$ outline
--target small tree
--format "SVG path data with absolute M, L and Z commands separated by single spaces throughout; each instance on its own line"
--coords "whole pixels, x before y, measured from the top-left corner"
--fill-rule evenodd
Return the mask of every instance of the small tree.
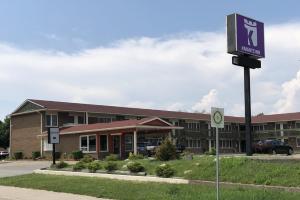
M 176 148 L 169 139 L 165 139 L 162 144 L 156 149 L 156 153 L 155 155 L 158 160 L 165 161 L 172 160 L 177 158 L 176 149 Z
M 8 146 L 9 148 L 9 143 L 10 127 L 10 118 L 5 118 L 3 122 L 1 120 L 0 123 L 0 147 L 2 147 L 6 149 Z

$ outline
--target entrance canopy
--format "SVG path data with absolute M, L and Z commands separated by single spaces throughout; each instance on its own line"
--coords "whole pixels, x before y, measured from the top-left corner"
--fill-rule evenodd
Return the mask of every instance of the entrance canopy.
M 99 135 L 105 134 L 109 136 L 109 140 L 111 145 L 110 148 L 110 153 L 116 153 L 114 148 L 118 149 L 121 157 L 124 157 L 124 134 L 133 134 L 133 153 L 137 155 L 137 134 L 140 133 L 149 133 L 149 134 L 153 133 L 164 134 L 168 133 L 170 134 L 172 130 L 179 129 L 183 129 L 183 127 L 174 126 L 164 120 L 157 117 L 149 117 L 151 118 L 146 118 L 138 120 L 130 120 L 116 121 L 109 123 L 101 123 L 81 125 L 63 128 L 60 129 L 60 135 L 64 135 L 79 134 L 79 135 L 86 134 L 96 134 L 97 148 L 97 153 L 99 153 Z M 115 137 L 118 135 L 119 137 Z

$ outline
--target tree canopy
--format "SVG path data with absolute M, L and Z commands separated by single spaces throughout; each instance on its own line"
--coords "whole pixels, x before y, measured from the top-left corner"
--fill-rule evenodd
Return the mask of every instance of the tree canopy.
M 2 147 L 6 149 L 6 148 L 10 146 L 9 145 L 10 129 L 10 118 L 5 118 L 4 121 L 1 121 L 0 119 L 0 147 Z

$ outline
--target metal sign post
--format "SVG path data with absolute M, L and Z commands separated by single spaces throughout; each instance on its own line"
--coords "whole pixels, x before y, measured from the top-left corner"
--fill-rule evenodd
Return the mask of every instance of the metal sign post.
M 232 14 L 227 16 L 227 52 L 231 54 L 238 55 L 232 57 L 232 64 L 244 67 L 244 84 L 245 106 L 245 118 L 246 152 L 247 156 L 252 156 L 252 145 L 251 122 L 251 104 L 250 81 L 250 68 L 254 69 L 261 68 L 261 63 L 259 59 L 265 57 L 264 34 L 264 24 L 258 21 L 238 14 Z
M 55 165 L 56 164 L 55 159 L 55 144 L 59 144 L 59 128 L 55 127 L 49 127 L 48 130 L 48 143 L 53 145 L 52 152 L 53 165 Z
M 220 190 L 219 183 L 219 134 L 218 129 L 220 128 L 224 128 L 224 108 L 218 108 L 212 107 L 211 110 L 211 127 L 215 127 L 216 129 L 216 184 L 217 200 L 219 200 L 220 196 L 220 193 L 219 188 Z

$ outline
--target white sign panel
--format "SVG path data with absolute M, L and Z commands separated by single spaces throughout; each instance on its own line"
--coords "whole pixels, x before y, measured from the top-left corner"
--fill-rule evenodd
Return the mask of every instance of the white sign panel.
M 57 128 L 51 127 L 53 128 L 49 128 L 48 131 L 48 143 L 51 144 L 59 144 L 59 128 Z
M 212 107 L 211 110 L 211 127 L 220 128 L 224 128 L 224 108 L 218 108 Z

